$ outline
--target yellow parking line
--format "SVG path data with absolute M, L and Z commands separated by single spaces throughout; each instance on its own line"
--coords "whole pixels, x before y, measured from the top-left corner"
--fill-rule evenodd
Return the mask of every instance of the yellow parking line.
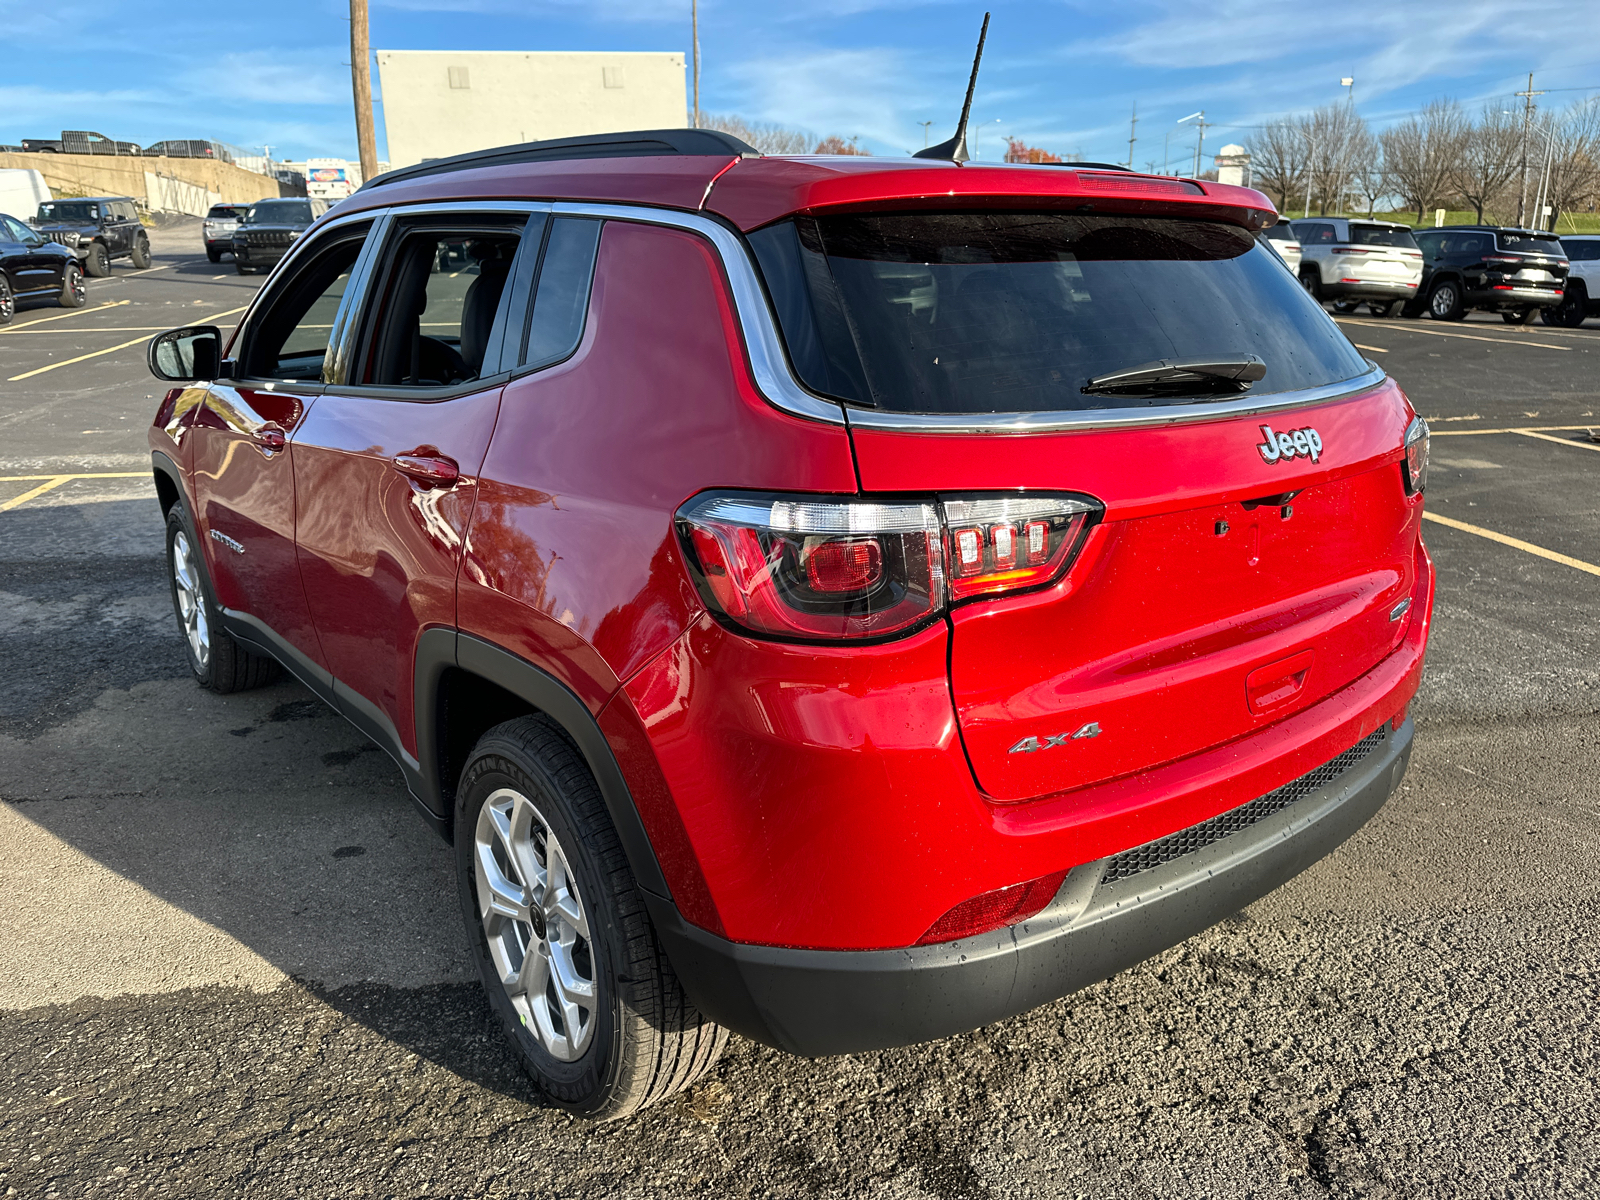
M 1528 429 L 1520 429 L 1515 432 L 1523 436 L 1551 442 L 1561 445 L 1592 451 L 1600 452 L 1600 444 L 1588 444 L 1551 436 L 1547 434 Z
M 1532 433 L 1539 430 L 1556 431 L 1584 430 L 1594 428 L 1594 424 L 1584 425 L 1530 427 L 1518 427 L 1453 430 L 1446 431 L 1430 430 L 1430 436 L 1434 438 L 1448 436 L 1478 436 L 1490 434 L 1523 433 Z
M 142 337 L 121 344 L 73 358 L 49 364 L 40 368 L 9 377 L 8 382 L 14 382 L 30 378 L 64 366 L 73 364 L 128 348 L 150 340 Z M 247 306 L 241 306 L 235 309 L 212 315 L 204 320 L 213 321 L 226 316 L 243 312 Z
M 42 480 L 54 480 L 62 482 L 79 479 L 120 478 L 145 478 L 151 476 L 149 471 L 137 472 L 69 473 L 6 476 L 0 476 L 0 482 L 20 482 Z
M 1423 511 L 1423 518 L 1460 531 L 1467 532 L 1563 565 L 1600 577 L 1600 567 L 1494 531 L 1439 515 L 1428 511 Z
M 1383 353 L 1389 352 L 1389 349 L 1361 344 L 1362 343 L 1351 343 L 1360 349 Z
M 8 501 L 0 503 L 0 514 L 13 509 L 69 481 L 72 476 L 56 476 L 34 488 Z
M 1422 334 L 1521 346 L 1527 346 L 1560 351 L 1570 351 L 1573 347 L 1554 344 L 1500 337 L 1488 337 L 1451 331 L 1430 329 L 1419 327 L 1414 324 L 1401 324 L 1390 320 L 1380 323 L 1355 320 L 1347 318 L 1335 318 L 1342 323 L 1389 330 L 1394 332 Z
M 132 301 L 126 300 L 103 303 L 92 308 L 85 308 L 75 309 L 40 318 L 18 325 L 14 325 L 4 330 L 0 330 L 0 334 L 7 334 L 20 332 L 34 325 L 51 321 L 103 311 L 110 308 L 128 305 Z

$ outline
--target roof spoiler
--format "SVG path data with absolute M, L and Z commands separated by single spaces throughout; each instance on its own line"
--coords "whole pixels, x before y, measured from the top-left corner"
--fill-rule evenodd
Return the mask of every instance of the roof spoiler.
M 433 159 L 413 166 L 393 170 L 364 183 L 358 192 L 393 183 L 464 170 L 549 161 L 678 155 L 760 157 L 760 152 L 739 138 L 721 131 L 682 128 L 589 135 L 531 142 L 470 152 L 445 158 Z

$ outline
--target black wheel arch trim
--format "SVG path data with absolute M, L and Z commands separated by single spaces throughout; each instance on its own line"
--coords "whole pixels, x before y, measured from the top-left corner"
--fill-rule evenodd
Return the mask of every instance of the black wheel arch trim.
M 455 666 L 470 675 L 476 675 L 514 694 L 558 723 L 572 739 L 594 777 L 628 859 L 637 885 L 648 894 L 670 902 L 671 894 L 620 766 L 592 711 L 566 685 L 529 662 L 485 640 L 466 633 L 456 635 Z M 430 751 L 436 755 L 438 724 L 431 711 L 437 705 L 438 687 L 434 686 L 425 710 L 421 693 L 423 673 L 420 661 L 418 669 L 418 753 L 424 749 L 423 727 L 431 729 Z

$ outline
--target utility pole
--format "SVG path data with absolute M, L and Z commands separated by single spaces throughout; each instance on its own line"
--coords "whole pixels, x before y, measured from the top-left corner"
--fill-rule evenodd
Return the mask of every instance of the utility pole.
M 377 165 L 371 84 L 368 7 L 368 0 L 350 0 L 351 60 L 358 153 L 363 183 L 370 181 L 377 175 Z
M 1534 73 L 1529 72 L 1527 90 L 1515 94 L 1525 99 L 1524 125 L 1521 142 L 1521 162 L 1520 166 L 1521 182 L 1517 219 L 1517 227 L 1522 228 L 1527 227 L 1525 218 L 1528 164 L 1527 148 L 1535 97 L 1546 94 L 1542 91 L 1535 91 L 1532 86 Z
M 924 148 L 926 149 L 929 144 L 929 128 L 933 122 L 930 120 L 918 122 L 924 129 Z
M 1130 129 L 1128 165 L 1130 171 L 1133 167 L 1134 159 L 1134 146 L 1136 141 L 1137 113 L 1136 101 L 1132 108 Z
M 701 124 L 700 85 L 700 47 L 698 35 L 698 0 L 691 0 L 693 68 L 693 127 L 699 129 Z
M 1198 119 L 1197 124 L 1198 134 L 1194 162 L 1194 168 L 1191 178 L 1198 178 L 1200 173 L 1200 166 L 1203 144 L 1204 130 L 1207 126 L 1204 110 L 1200 110 L 1174 123 L 1181 124 Z

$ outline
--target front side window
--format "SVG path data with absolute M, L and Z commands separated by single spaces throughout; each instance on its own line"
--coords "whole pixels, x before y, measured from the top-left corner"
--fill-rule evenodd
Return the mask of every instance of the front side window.
M 389 387 L 445 387 L 469 382 L 482 376 L 492 333 L 503 322 L 508 280 L 521 238 L 522 219 L 467 228 L 458 225 L 409 229 L 398 235 L 380 293 L 365 370 L 356 382 Z
M 1153 402 L 1085 390 L 1093 379 L 1169 359 L 1239 360 L 1255 355 L 1267 365 L 1252 394 L 1303 389 L 1352 379 L 1371 369 L 1328 317 L 1250 232 L 1230 224 L 1189 219 L 1016 212 L 833 215 L 780 222 L 750 235 L 797 374 L 813 391 L 886 411 L 975 413 L 1084 410 Z
M 253 319 L 246 339 L 240 373 L 243 377 L 304 382 L 320 382 L 334 322 L 365 238 L 366 228 L 341 232 L 335 239 L 267 297 L 261 314 Z

